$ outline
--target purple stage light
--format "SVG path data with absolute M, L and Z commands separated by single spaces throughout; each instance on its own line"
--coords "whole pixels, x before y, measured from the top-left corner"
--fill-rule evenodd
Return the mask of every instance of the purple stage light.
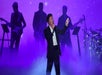
M 8 48 L 4 48 L 2 57 L 0 59 L 0 68 L 1 70 L 2 68 L 1 66 L 10 67 L 16 68 L 17 67 L 29 68 L 30 65 L 30 68 L 35 71 L 34 72 L 31 72 L 30 70 L 29 74 L 34 75 L 35 75 L 34 73 L 36 72 L 36 75 L 42 74 L 45 74 L 46 70 L 45 71 L 46 65 L 46 41 L 40 42 L 34 38 L 33 23 L 34 12 L 38 11 L 39 2 L 42 2 L 44 5 L 44 11 L 46 14 L 51 13 L 53 14 L 56 26 L 58 24 L 58 20 L 59 18 L 62 14 L 62 8 L 64 5 L 67 6 L 67 13 L 71 18 L 73 24 L 77 22 L 81 17 L 82 19 L 84 14 L 85 15 L 86 25 L 89 30 L 90 28 L 94 29 L 94 30 L 102 28 L 102 7 L 102 0 L 63 0 L 16 0 L 18 2 L 20 13 L 21 11 L 25 19 L 27 25 L 25 29 L 24 30 L 24 34 L 23 32 L 20 44 L 20 49 L 17 55 L 16 52 L 10 52 Z M 83 73 L 82 72 L 86 73 L 84 75 L 90 75 L 95 72 L 96 73 L 97 73 L 96 69 L 93 68 L 97 68 L 100 70 L 98 71 L 102 70 L 99 65 L 98 68 L 96 64 L 97 63 L 100 65 L 97 61 L 98 60 L 91 60 L 96 58 L 92 58 L 89 56 L 84 60 L 84 58 L 85 52 L 83 42 L 84 44 L 84 36 L 83 31 L 84 27 L 84 23 L 79 24 L 79 25 L 81 28 L 80 32 L 79 32 L 81 52 L 82 54 L 82 60 L 79 59 L 78 52 L 77 42 L 77 38 L 74 34 L 73 36 L 72 33 L 73 31 L 71 29 L 71 39 L 73 50 L 71 51 L 66 45 L 64 50 L 62 50 L 61 63 L 61 71 L 62 75 L 69 75 L 67 74 L 74 75 L 83 75 Z M 15 0 L 4 0 L 0 0 L 0 16 L 10 22 L 11 13 L 13 12 L 12 7 L 12 5 Z M 1 25 L 0 28 L 0 40 L 2 37 L 3 31 Z M 6 42 L 5 41 L 4 47 L 8 47 L 8 43 Z M 0 26 L 3 22 L 0 21 Z M 89 55 L 90 55 L 90 52 L 86 54 Z M 1 40 L 0 42 L 0 48 L 1 46 Z M 51 73 L 54 75 L 54 71 Z M 92 64 L 90 64 L 90 61 L 93 61 L 91 62 Z M 10 34 L 9 32 L 9 36 L 10 38 Z M 96 62 L 94 63 L 93 64 L 92 62 Z M 7 38 L 6 35 L 5 38 Z M 42 73 L 37 73 L 40 72 Z M 88 67 L 87 65 L 88 63 Z M 12 70 L 11 71 L 12 73 Z M 43 70 L 43 73 L 42 72 Z M 93 73 L 90 73 L 91 72 Z

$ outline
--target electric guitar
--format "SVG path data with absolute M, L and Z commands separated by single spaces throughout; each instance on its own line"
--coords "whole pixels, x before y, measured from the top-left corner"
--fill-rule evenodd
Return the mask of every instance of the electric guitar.
M 75 27 L 79 24 L 82 23 L 85 19 L 83 16 L 82 18 L 80 18 L 78 22 L 77 22 L 73 25 L 75 29 Z

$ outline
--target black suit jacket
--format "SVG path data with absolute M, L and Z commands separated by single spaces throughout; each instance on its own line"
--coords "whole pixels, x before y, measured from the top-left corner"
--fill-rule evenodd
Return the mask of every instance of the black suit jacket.
M 53 40 L 52 39 L 53 33 L 51 33 L 51 31 L 49 27 L 49 26 L 44 30 L 44 34 L 47 41 L 47 58 L 52 57 L 59 56 L 61 54 L 60 47 L 58 34 L 64 34 L 67 29 L 67 27 L 65 25 L 62 30 L 58 29 L 58 27 L 56 25 L 54 29 L 56 35 L 58 46 L 57 45 L 56 49 L 57 50 L 53 49 Z

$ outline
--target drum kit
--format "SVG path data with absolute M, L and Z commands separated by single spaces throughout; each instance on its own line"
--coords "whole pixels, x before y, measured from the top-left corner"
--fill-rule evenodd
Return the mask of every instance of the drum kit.
M 93 30 L 91 27 L 89 30 L 88 28 L 85 32 L 86 36 L 86 38 L 84 38 L 84 41 L 87 43 L 84 43 L 86 47 L 90 52 L 91 57 L 92 56 L 95 56 L 99 58 L 100 60 L 102 56 L 102 28 Z

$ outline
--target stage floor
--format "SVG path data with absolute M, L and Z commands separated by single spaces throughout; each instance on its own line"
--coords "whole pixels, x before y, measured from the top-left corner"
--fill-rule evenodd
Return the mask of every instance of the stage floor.
M 36 45 L 39 45 L 33 42 L 31 44 L 26 46 L 22 45 L 20 47 L 19 51 L 13 50 L 8 49 L 10 48 L 4 48 L 2 54 L 2 56 L 0 56 L 0 75 L 46 75 L 46 60 L 47 62 L 46 55 L 46 45 L 44 48 L 44 45 L 40 45 L 40 43 L 38 48 Z M 60 58 L 61 75 L 102 75 L 102 67 L 101 62 L 98 61 L 98 60 L 90 58 L 88 55 L 80 57 L 79 58 L 78 54 L 72 51 L 70 51 L 66 46 L 65 50 L 62 51 L 62 54 Z M 53 65 L 53 68 L 51 74 L 54 75 L 55 75 L 55 70 Z

